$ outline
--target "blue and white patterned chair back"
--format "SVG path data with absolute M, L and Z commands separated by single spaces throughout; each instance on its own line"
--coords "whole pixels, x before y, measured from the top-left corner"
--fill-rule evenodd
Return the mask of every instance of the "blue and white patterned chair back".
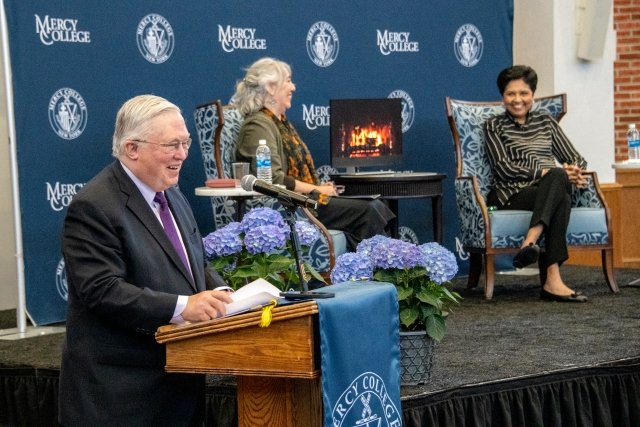
M 231 165 L 235 158 L 235 151 L 239 132 L 243 119 L 237 109 L 226 107 L 221 107 L 220 101 L 214 101 L 197 107 L 194 113 L 194 117 L 202 154 L 206 178 L 228 178 L 232 177 Z M 234 220 L 236 213 L 236 204 L 226 197 L 211 197 L 212 209 L 216 228 L 220 228 Z M 215 140 L 217 132 L 220 143 L 220 164 L 216 161 L 215 146 Z M 222 108 L 223 120 L 219 121 L 218 106 Z

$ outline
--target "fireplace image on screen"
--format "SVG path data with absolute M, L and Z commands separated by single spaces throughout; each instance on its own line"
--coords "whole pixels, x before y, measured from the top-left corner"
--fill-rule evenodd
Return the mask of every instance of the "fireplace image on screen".
M 362 171 L 362 168 L 373 167 L 380 169 L 397 167 L 402 162 L 402 101 L 398 98 L 387 98 L 383 99 L 336 99 L 330 100 L 330 143 L 331 163 L 334 168 L 345 168 L 347 173 Z

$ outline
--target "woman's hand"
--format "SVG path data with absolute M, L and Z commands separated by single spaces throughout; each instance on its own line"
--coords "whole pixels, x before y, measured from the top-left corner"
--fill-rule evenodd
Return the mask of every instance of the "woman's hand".
M 563 168 L 567 174 L 570 182 L 575 185 L 579 188 L 585 188 L 587 185 L 587 179 L 583 169 L 576 165 L 564 163 Z
M 333 183 L 328 183 L 322 185 L 316 186 L 316 190 L 322 194 L 334 197 L 338 195 Z

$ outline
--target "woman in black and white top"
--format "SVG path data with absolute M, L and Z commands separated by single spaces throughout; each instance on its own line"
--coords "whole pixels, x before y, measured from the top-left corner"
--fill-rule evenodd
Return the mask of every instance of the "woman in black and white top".
M 575 149 L 552 116 L 546 113 L 531 111 L 534 95 L 537 85 L 537 76 L 534 70 L 527 66 L 513 66 L 500 72 L 497 82 L 506 109 L 506 113 L 490 118 L 485 124 L 485 137 L 487 153 L 494 177 L 493 187 L 488 196 L 488 204 L 500 209 L 533 210 L 530 226 L 520 250 L 513 261 L 515 267 L 522 268 L 537 261 L 540 249 L 537 243 L 543 233 L 545 237 L 545 255 L 547 278 L 541 292 L 541 299 L 566 302 L 587 302 L 587 297 L 569 288 L 562 280 L 559 267 L 568 257 L 566 234 L 570 215 L 572 185 L 583 186 L 587 183 L 583 174 L 587 163 Z

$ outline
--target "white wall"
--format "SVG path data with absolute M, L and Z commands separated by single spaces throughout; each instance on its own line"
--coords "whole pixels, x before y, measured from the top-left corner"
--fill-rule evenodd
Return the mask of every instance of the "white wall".
M 568 113 L 562 121 L 563 128 L 577 148 L 589 162 L 589 169 L 597 172 L 601 183 L 614 182 L 615 178 L 611 165 L 614 161 L 613 69 L 613 62 L 615 58 L 615 35 L 610 17 L 604 56 L 601 60 L 587 62 L 577 58 L 576 13 L 577 3 L 585 0 L 515 0 L 514 35 L 514 63 L 531 65 L 538 72 L 540 81 L 536 95 L 541 96 L 564 92 L 568 94 Z M 17 276 L 10 176 L 10 169 L 4 85 L 0 85 L 0 232 L 2 243 L 0 247 L 0 310 L 17 307 Z
M 1 241 L 0 248 L 0 310 L 4 310 L 17 307 L 18 296 L 17 287 L 17 277 L 14 224 L 11 186 L 10 153 L 7 123 L 6 100 L 4 80 L 4 71 L 0 62 L 0 237 Z M 2 53 L 0 43 L 0 59 Z
M 577 56 L 577 47 L 578 43 L 577 26 L 578 6 L 585 2 L 581 0 L 515 0 L 514 37 L 514 63 L 530 65 L 539 73 L 539 85 L 535 95 L 542 96 L 557 93 L 567 93 L 567 114 L 562 120 L 562 127 L 579 152 L 586 158 L 589 164 L 588 169 L 597 172 L 600 183 L 615 182 L 615 175 L 612 166 L 614 162 L 614 132 L 613 67 L 616 54 L 615 35 L 612 22 L 613 14 L 611 10 L 607 30 L 604 54 L 601 59 L 590 61 L 581 60 Z

